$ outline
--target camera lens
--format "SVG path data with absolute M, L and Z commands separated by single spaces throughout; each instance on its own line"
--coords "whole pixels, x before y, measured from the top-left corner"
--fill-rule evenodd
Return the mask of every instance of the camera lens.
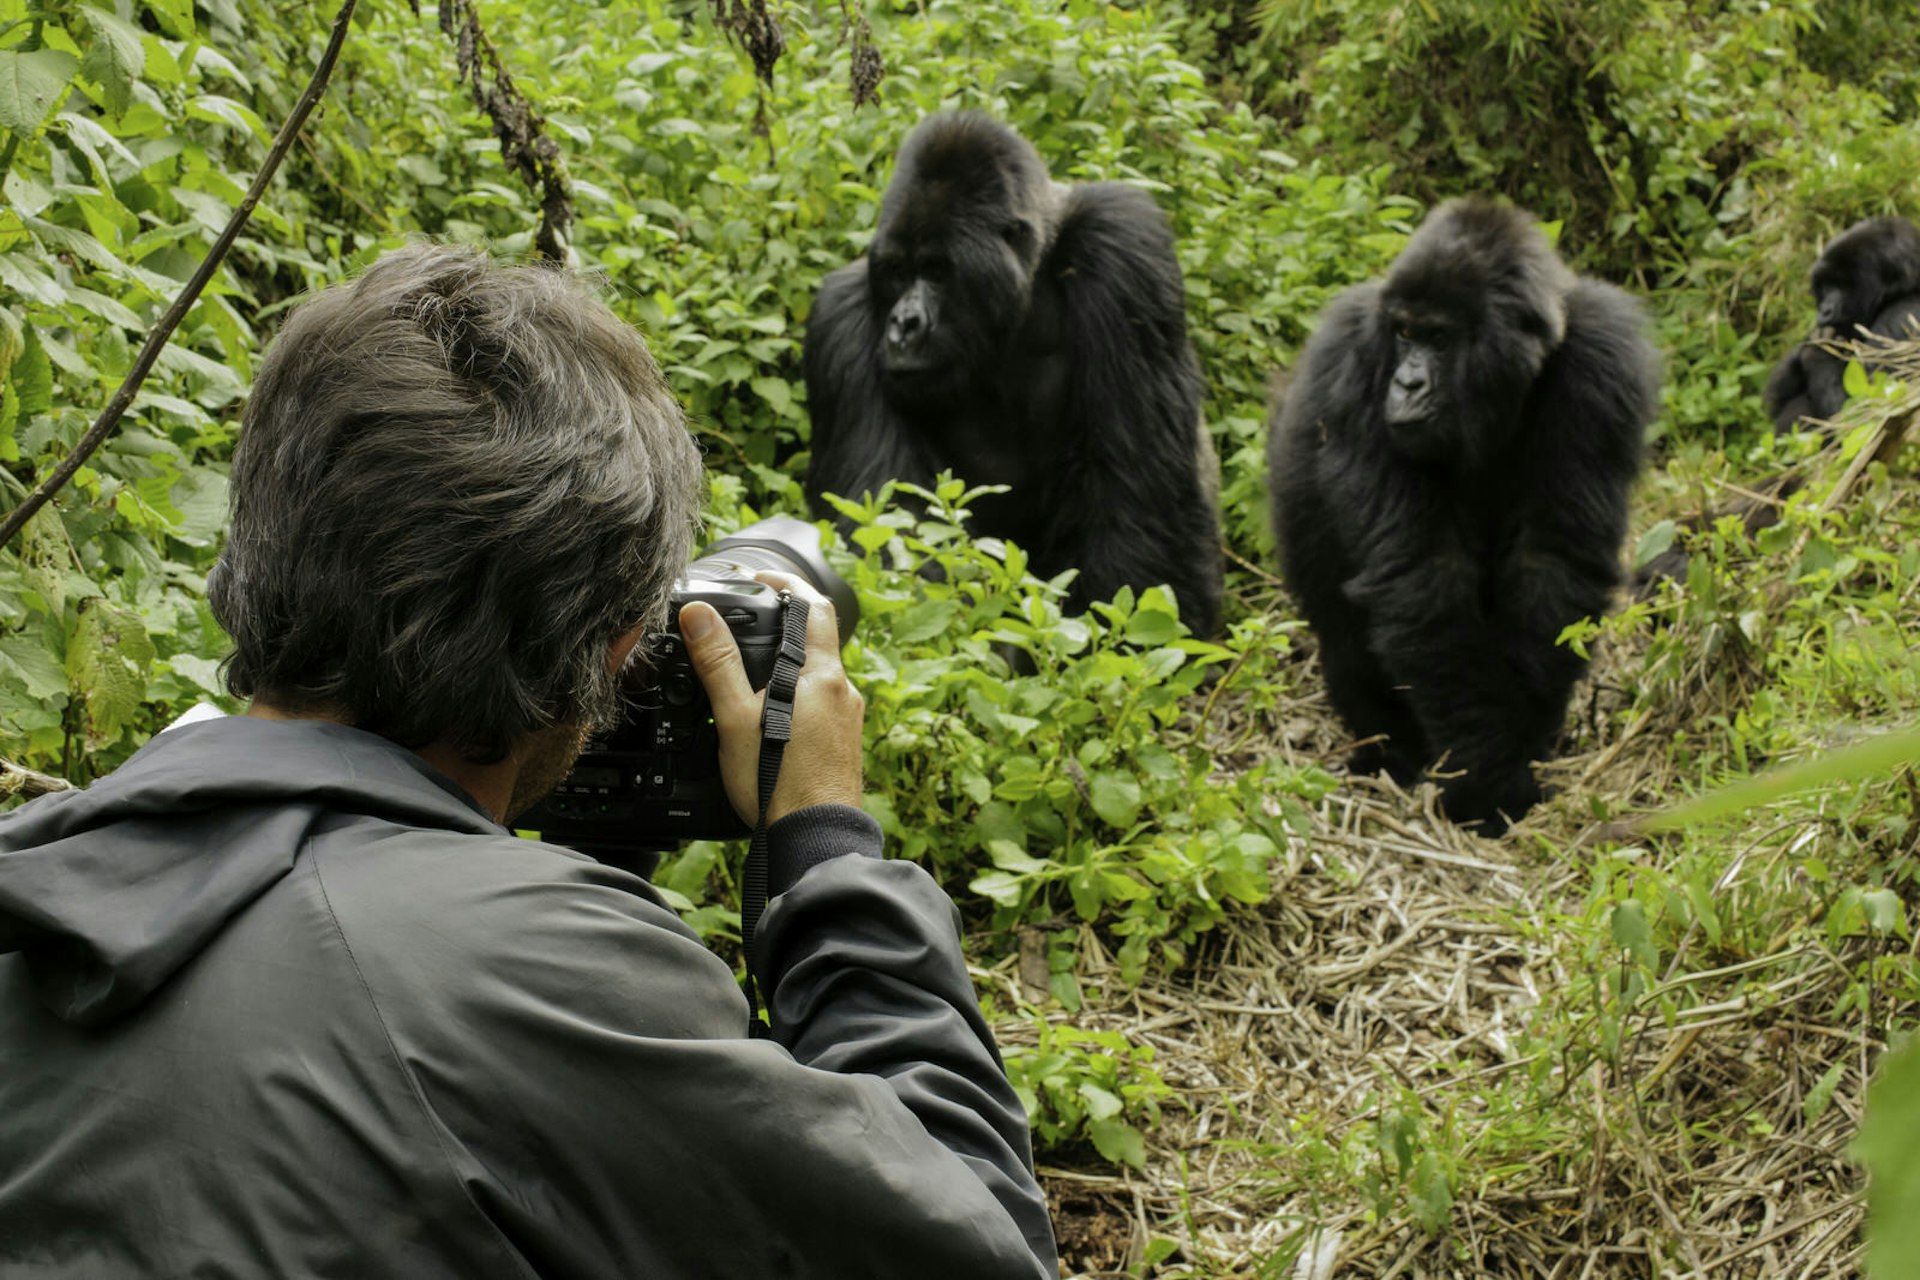
M 793 517 L 780 516 L 768 518 L 714 543 L 689 567 L 687 577 L 709 576 L 721 580 L 751 575 L 759 570 L 772 570 L 806 581 L 824 594 L 834 604 L 842 644 L 849 639 L 859 615 L 858 600 L 851 587 L 828 566 L 821 550 L 819 529 Z

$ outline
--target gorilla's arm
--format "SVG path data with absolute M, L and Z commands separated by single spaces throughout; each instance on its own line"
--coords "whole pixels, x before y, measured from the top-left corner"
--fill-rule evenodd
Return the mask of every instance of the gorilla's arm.
M 1811 414 L 1810 393 L 1805 362 L 1809 350 L 1805 343 L 1795 347 L 1773 370 L 1763 392 L 1763 402 L 1767 413 L 1777 432 L 1790 431 L 1800 419 Z
M 828 492 L 856 499 L 896 478 L 927 485 L 934 478 L 910 428 L 886 403 L 882 381 L 880 321 L 874 317 L 866 280 L 867 263 L 864 258 L 832 273 L 823 282 L 806 324 L 804 363 L 812 431 L 812 457 L 805 488 L 818 515 L 834 515 L 820 497 Z
M 1920 295 L 1907 295 L 1894 301 L 1879 312 L 1869 327 L 1873 333 L 1890 339 L 1909 340 L 1920 335 Z
M 1382 531 L 1396 526 L 1406 514 L 1399 465 L 1380 448 L 1378 415 L 1391 362 L 1375 336 L 1379 284 L 1366 284 L 1347 290 L 1328 307 L 1293 368 L 1286 391 L 1269 413 L 1268 459 L 1275 531 L 1287 586 L 1316 635 L 1328 698 L 1355 739 L 1380 739 L 1357 751 L 1349 765 L 1362 773 L 1385 767 L 1402 783 L 1411 783 L 1427 758 L 1427 744 L 1407 702 L 1383 670 L 1374 650 L 1369 612 L 1357 600 L 1365 591 L 1349 592 L 1361 547 L 1380 545 Z M 1420 553 L 1422 539 L 1410 539 L 1398 558 Z
M 1199 413 L 1203 382 L 1187 338 L 1181 274 L 1165 218 L 1149 196 L 1129 186 L 1102 183 L 1072 188 L 1052 247 L 1039 270 L 1063 291 L 1064 354 L 1068 381 L 1060 474 L 1048 490 L 1053 526 L 1048 538 L 1080 546 L 1075 602 L 1107 599 L 1120 586 L 1172 585 L 1188 626 L 1203 636 L 1218 629 L 1223 571 L 1214 487 L 1205 469 L 1216 465 Z

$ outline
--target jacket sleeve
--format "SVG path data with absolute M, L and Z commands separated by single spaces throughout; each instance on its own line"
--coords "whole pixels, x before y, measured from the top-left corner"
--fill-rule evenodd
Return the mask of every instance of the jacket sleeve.
M 955 1155 L 994 1198 L 1046 1276 L 1058 1276 L 1054 1239 L 1044 1199 L 1033 1174 L 1028 1117 L 1013 1091 L 963 962 L 953 903 L 924 870 L 912 863 L 879 861 L 882 835 L 874 819 L 852 807 L 820 806 L 785 817 L 769 831 L 770 886 L 778 892 L 761 924 L 757 950 L 774 1036 L 798 1062 L 823 1071 L 880 1078 L 937 1144 Z M 1009 1263 L 1005 1275 L 1025 1274 Z
M 578 1277 L 1016 1277 L 1057 1276 L 1052 1234 L 1028 1156 L 1025 1117 L 1006 1080 L 961 961 L 950 902 L 919 867 L 855 854 L 878 852 L 879 831 L 855 810 L 811 810 L 789 817 L 772 832 L 776 896 L 762 921 L 758 958 L 776 1029 L 774 1039 L 744 1039 L 746 1005 L 732 975 L 638 879 L 526 841 L 456 842 L 441 857 L 385 858 L 382 873 L 327 890 L 416 1101 L 443 1136 L 440 1153 L 484 1217 L 539 1275 Z M 420 892 L 436 900 L 425 928 L 417 906 Z

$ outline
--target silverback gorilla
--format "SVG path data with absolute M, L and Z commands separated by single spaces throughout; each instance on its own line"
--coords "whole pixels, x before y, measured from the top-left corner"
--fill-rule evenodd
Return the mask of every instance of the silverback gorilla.
M 896 478 L 926 485 L 948 468 L 971 483 L 1011 486 L 974 504 L 973 533 L 1015 540 L 1042 577 L 1078 568 L 1070 603 L 1079 609 L 1123 586 L 1171 585 L 1187 625 L 1204 636 L 1219 626 L 1222 566 L 1217 511 L 1217 463 L 1198 408 L 1203 385 L 1186 333 L 1182 278 L 1165 218 L 1145 192 L 1115 183 L 1056 185 L 1032 146 L 1006 125 L 976 114 L 942 114 L 923 120 L 902 146 L 867 255 L 825 279 L 806 326 L 805 369 L 814 438 L 808 491 L 818 510 L 824 492 L 856 497 Z
M 1812 270 L 1811 285 L 1817 307 L 1816 330 L 1776 367 L 1764 391 L 1765 407 L 1777 431 L 1791 430 L 1802 418 L 1825 420 L 1836 415 L 1848 399 L 1843 380 L 1846 361 L 1817 344 L 1826 340 L 1851 341 L 1869 332 L 1888 338 L 1910 337 L 1910 324 L 1920 323 L 1920 231 L 1905 219 L 1882 216 L 1859 222 L 1829 244 Z
M 1655 408 L 1659 365 L 1639 305 L 1611 285 L 1573 276 L 1526 213 L 1473 198 L 1441 205 L 1423 224 L 1385 278 L 1344 292 L 1324 314 L 1270 423 L 1269 457 L 1277 533 L 1287 582 L 1317 637 L 1331 702 L 1360 744 L 1349 761 L 1356 772 L 1386 769 L 1404 784 L 1435 764 L 1448 816 L 1497 834 L 1541 795 L 1530 764 L 1553 752 L 1583 660 L 1555 642 L 1568 623 L 1603 612 L 1617 582 L 1629 491 L 1641 465 L 1644 429 Z

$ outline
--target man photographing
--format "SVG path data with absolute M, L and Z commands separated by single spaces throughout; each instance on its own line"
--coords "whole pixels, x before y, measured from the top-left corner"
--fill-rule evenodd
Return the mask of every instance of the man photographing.
M 235 644 L 228 677 L 250 713 L 169 730 L 89 790 L 46 797 L 0 819 L 0 1277 L 675 1277 L 1054 1276 L 1058 1266 L 1021 1113 L 962 965 L 950 902 L 919 867 L 881 860 L 878 827 L 859 810 L 862 703 L 841 669 L 831 605 L 814 595 L 789 744 L 767 818 L 770 895 L 753 957 L 773 1036 L 746 1039 L 746 1003 L 731 974 L 636 876 L 510 832 L 504 825 L 564 777 L 589 733 L 619 711 L 620 672 L 664 615 L 691 543 L 701 468 L 680 414 L 640 338 L 563 272 L 497 265 L 466 249 L 414 246 L 299 307 L 260 366 L 233 467 L 233 530 L 209 599 Z M 728 797 L 753 821 L 760 712 L 726 622 L 698 603 L 677 619 L 713 706 Z

